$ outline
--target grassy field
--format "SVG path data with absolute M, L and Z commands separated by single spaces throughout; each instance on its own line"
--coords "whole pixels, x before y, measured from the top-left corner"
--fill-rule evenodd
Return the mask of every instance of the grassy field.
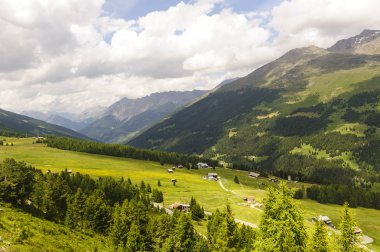
M 94 234 L 84 234 L 81 232 L 71 230 L 65 226 L 61 225 L 34 217 L 31 214 L 27 214 L 20 211 L 0 202 L 0 235 L 3 240 L 0 244 L 0 251 L 16 252 L 37 251 L 47 251 L 51 252 L 60 251 L 105 251 L 103 252 L 113 251 L 110 243 L 104 237 Z
M 32 144 L 32 139 L 13 139 L 7 139 L 8 142 L 13 142 L 14 146 L 0 146 L 0 160 L 9 157 L 24 161 L 42 170 L 60 171 L 67 169 L 95 176 L 107 176 L 131 178 L 134 183 L 138 183 L 142 180 L 156 188 L 159 179 L 162 185 L 161 189 L 164 193 L 164 205 L 168 206 L 174 202 L 188 203 L 192 195 L 208 211 L 212 212 L 219 208 L 224 208 L 228 202 L 231 206 L 236 218 L 258 224 L 262 210 L 241 205 L 244 197 L 254 196 L 257 201 L 262 201 L 266 194 L 265 189 L 267 185 L 275 185 L 265 178 L 259 179 L 249 178 L 247 172 L 221 168 L 196 170 L 176 169 L 173 174 L 166 173 L 169 165 L 161 166 L 159 163 L 129 159 L 66 151 L 46 147 L 42 144 Z M 375 239 L 374 244 L 370 246 L 380 252 L 380 211 L 370 209 L 358 208 L 353 210 L 359 225 L 365 233 Z M 325 205 L 309 200 L 300 200 L 299 202 L 306 219 L 319 215 L 329 215 L 335 224 L 339 223 L 340 212 L 342 207 L 337 205 Z M 202 179 L 209 172 L 217 172 L 224 186 L 228 191 L 222 189 L 218 182 Z M 202 222 L 197 227 L 204 232 L 206 223 Z M 240 185 L 233 182 L 235 175 L 240 179 Z M 171 178 L 176 178 L 178 182 L 175 186 L 171 183 Z M 292 186 L 300 186 L 303 184 L 290 182 Z
M 292 154 L 295 154 L 309 156 L 313 156 L 318 159 L 337 160 L 341 160 L 348 165 L 351 169 L 358 170 L 359 166 L 357 162 L 353 158 L 352 152 L 342 152 L 341 155 L 335 156 L 333 157 L 328 153 L 324 150 L 316 149 L 312 146 L 309 144 L 303 144 L 299 147 L 297 147 L 292 150 L 291 151 Z

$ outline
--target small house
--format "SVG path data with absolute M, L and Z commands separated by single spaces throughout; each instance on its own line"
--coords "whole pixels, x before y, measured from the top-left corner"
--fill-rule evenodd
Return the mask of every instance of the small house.
M 173 169 L 168 169 L 167 172 L 169 173 L 173 173 Z
M 249 173 L 249 177 L 253 178 L 257 178 L 261 175 L 259 173 L 251 172 Z
M 279 179 L 274 177 L 269 179 L 271 182 L 277 183 L 279 180 Z
M 247 198 L 247 202 L 250 203 L 255 203 L 255 199 L 254 196 L 250 196 L 248 197 Z
M 197 162 L 197 167 L 200 168 L 208 168 L 209 167 L 207 163 L 205 163 L 199 162 L 198 164 Z
M 354 234 L 361 234 L 362 232 L 362 231 L 358 226 L 354 226 L 356 227 L 353 227 L 354 231 Z
M 183 168 L 183 165 L 177 165 L 178 168 Z
M 207 177 L 208 179 L 212 179 L 217 180 L 218 178 L 218 174 L 216 173 L 208 173 Z
M 69 174 L 72 174 L 72 170 L 67 170 L 68 175 Z
M 176 202 L 174 203 L 168 207 L 172 210 L 177 210 L 185 212 L 188 212 L 190 208 L 190 205 L 186 204 L 178 203 Z
M 178 181 L 174 178 L 170 180 L 172 181 L 170 182 L 176 182 Z
M 333 223 L 329 217 L 328 216 L 324 216 L 320 215 L 319 217 L 314 217 L 313 216 L 312 221 L 323 221 L 326 225 L 331 227 L 334 228 L 335 228 L 334 224 Z

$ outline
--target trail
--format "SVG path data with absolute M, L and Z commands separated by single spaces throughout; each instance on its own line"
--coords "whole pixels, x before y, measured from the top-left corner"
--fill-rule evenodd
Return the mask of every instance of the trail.
M 239 196 L 241 195 L 239 195 L 235 192 L 232 190 L 227 189 L 223 184 L 220 178 L 218 181 L 221 188 L 226 191 L 229 192 L 230 192 L 235 195 Z M 254 206 L 251 205 L 250 207 L 261 212 L 263 212 L 263 210 Z M 242 221 L 243 222 L 238 222 L 240 223 L 244 222 Z M 254 225 L 253 223 L 252 225 Z
M 222 182 L 220 178 L 218 181 L 218 182 L 221 188 L 226 191 L 229 192 L 233 193 L 234 195 L 238 195 L 232 190 L 230 190 L 225 187 Z

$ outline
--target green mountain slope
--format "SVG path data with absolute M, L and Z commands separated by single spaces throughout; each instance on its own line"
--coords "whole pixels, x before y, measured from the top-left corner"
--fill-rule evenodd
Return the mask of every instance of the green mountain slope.
M 0 109 L 0 131 L 6 133 L 13 133 L 26 134 L 34 136 L 52 135 L 72 137 L 79 138 L 86 138 L 85 136 L 72 130 L 56 125 L 47 123 L 43 121 L 35 119 L 25 116 L 14 113 Z
M 380 169 L 380 163 L 373 156 L 364 155 L 365 150 L 377 145 L 380 107 L 379 103 L 380 77 L 380 57 L 374 44 L 378 41 L 376 36 L 369 37 L 368 32 L 364 32 L 363 44 L 354 43 L 353 46 L 367 49 L 365 54 L 349 53 L 336 53 L 333 47 L 327 50 L 311 46 L 293 50 L 276 60 L 256 70 L 247 76 L 239 79 L 217 90 L 201 100 L 171 116 L 166 120 L 154 126 L 132 140 L 128 144 L 140 147 L 201 154 L 228 163 L 239 163 L 245 166 L 259 168 L 264 166 L 268 169 L 287 172 L 285 165 L 292 166 L 298 157 L 305 163 L 319 160 L 327 165 L 357 169 L 369 166 Z M 371 47 L 366 47 L 366 43 L 371 43 Z M 361 39 L 357 35 L 354 39 Z

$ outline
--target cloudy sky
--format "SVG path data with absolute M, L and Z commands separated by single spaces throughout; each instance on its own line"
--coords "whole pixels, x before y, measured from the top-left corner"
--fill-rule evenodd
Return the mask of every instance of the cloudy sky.
M 338 40 L 358 34 L 364 29 L 380 29 L 380 1 L 376 0 L 189 0 L 41 0 L 2 0 L 0 7 L 0 108 L 18 112 L 25 110 L 80 112 L 92 107 L 109 105 L 123 97 L 136 98 L 155 92 L 175 90 L 210 89 L 225 79 L 245 75 L 293 48 L 314 45 L 326 48 Z

